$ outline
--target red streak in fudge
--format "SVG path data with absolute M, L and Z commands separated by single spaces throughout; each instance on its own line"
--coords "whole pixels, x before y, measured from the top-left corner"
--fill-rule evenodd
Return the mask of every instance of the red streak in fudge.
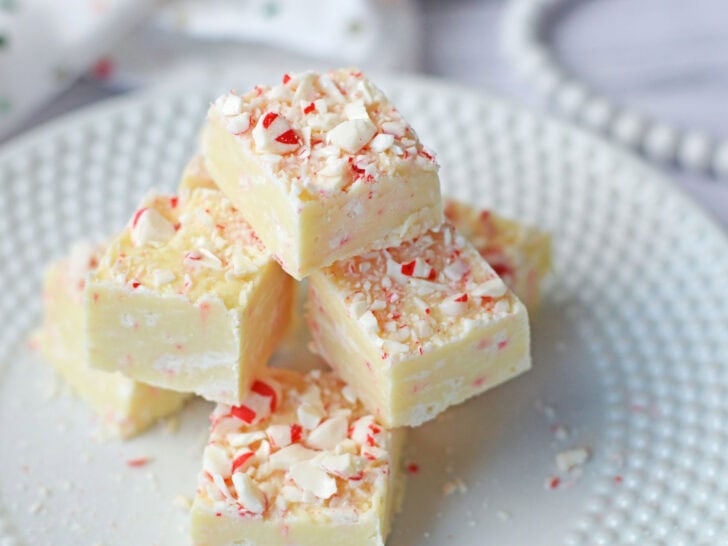
M 314 111 L 315 111 L 316 108 L 314 103 L 312 101 L 310 104 L 303 109 L 303 113 L 307 115 Z
M 169 201 L 170 203 L 170 207 L 172 208 L 176 208 L 178 204 L 178 197 L 176 196 L 172 196 Z
M 503 349 L 508 345 L 509 341 L 507 338 L 506 340 L 499 342 L 497 345 L 498 350 L 502 350 Z
M 200 306 L 200 315 L 202 322 L 206 322 L 208 319 L 210 314 L 211 308 L 211 306 L 209 302 L 203 302 Z
M 420 470 L 419 464 L 415 463 L 409 463 L 407 466 L 407 471 L 411 474 L 418 474 Z
M 291 78 L 286 72 L 283 77 L 282 82 L 284 85 L 288 83 L 291 79 Z
M 467 302 L 468 300 L 468 295 L 469 294 L 465 293 L 463 294 L 457 298 L 454 299 L 455 302 Z
M 561 482 L 560 478 L 556 477 L 552 477 L 549 481 L 547 485 L 548 485 L 548 488 L 552 490 L 558 488 Z

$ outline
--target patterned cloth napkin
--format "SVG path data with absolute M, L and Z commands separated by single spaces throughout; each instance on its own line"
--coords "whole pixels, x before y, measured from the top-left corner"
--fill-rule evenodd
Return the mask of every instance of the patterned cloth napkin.
M 0 0 L 0 138 L 84 74 L 120 89 L 163 82 L 182 76 L 202 78 L 230 66 L 274 66 L 280 69 L 318 68 L 329 65 L 356 65 L 371 69 L 416 69 L 419 59 L 419 22 L 413 0 L 179 0 L 173 1 L 123 0 Z

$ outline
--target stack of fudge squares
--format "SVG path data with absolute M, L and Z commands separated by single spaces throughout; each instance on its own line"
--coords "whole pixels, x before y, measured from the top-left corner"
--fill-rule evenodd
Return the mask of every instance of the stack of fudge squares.
M 285 75 L 281 84 L 222 96 L 211 105 L 201 138 L 201 155 L 189 161 L 176 195 L 149 194 L 121 232 L 103 245 L 76 244 L 67 258 L 49 267 L 44 285 L 45 318 L 39 341 L 43 353 L 116 436 L 128 439 L 179 408 L 194 394 L 216 403 L 191 515 L 192 542 L 197 545 L 306 545 L 384 544 L 402 495 L 400 464 L 407 427 L 419 426 L 448 409 L 527 370 L 530 366 L 528 308 L 538 306 L 540 283 L 549 268 L 550 248 L 548 235 L 462 203 L 441 200 L 437 162 L 388 99 L 357 70 Z M 307 279 L 306 321 L 313 349 L 332 369 L 304 372 L 267 366 L 272 354 L 305 324 L 295 319 L 301 280 Z

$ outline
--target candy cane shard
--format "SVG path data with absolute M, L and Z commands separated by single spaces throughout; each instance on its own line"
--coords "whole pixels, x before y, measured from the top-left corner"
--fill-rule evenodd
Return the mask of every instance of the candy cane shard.
M 356 70 L 338 70 L 323 74 L 310 72 L 287 75 L 280 85 L 256 88 L 242 95 L 232 92 L 222 96 L 211 106 L 202 139 L 203 155 L 212 176 L 254 229 L 265 245 L 288 273 L 299 280 L 312 272 L 337 260 L 359 254 L 369 249 L 390 246 L 419 235 L 441 223 L 443 218 L 436 162 L 401 115 L 380 90 Z
M 112 240 L 85 286 L 89 364 L 102 371 L 120 371 L 129 377 L 159 387 L 185 392 L 194 392 L 210 400 L 235 404 L 241 401 L 285 331 L 292 311 L 293 282 L 269 255 L 253 231 L 230 202 L 211 182 L 200 166 L 192 164 L 188 168 L 178 196 L 151 195 L 146 198 L 123 231 Z
M 103 430 L 110 435 L 127 439 L 141 433 L 158 419 L 175 413 L 181 408 L 188 395 L 152 387 L 128 378 L 119 373 L 111 373 L 94 370 L 87 365 L 84 329 L 84 315 L 83 292 L 87 275 L 96 269 L 104 252 L 104 245 L 94 245 L 86 242 L 74 244 L 68 257 L 48 265 L 44 278 L 44 316 L 42 326 L 37 338 L 41 354 L 59 373 L 78 395 L 98 416 Z
M 452 225 L 446 223 L 439 228 L 398 246 L 341 261 L 310 275 L 307 318 L 316 349 L 353 389 L 366 407 L 388 427 L 415 426 L 431 419 L 446 409 L 518 375 L 530 368 L 528 315 L 525 307 L 481 256 Z
M 539 306 L 541 298 L 541 286 L 545 277 L 551 269 L 551 240 L 548 234 L 538 229 L 504 217 L 485 209 L 481 209 L 449 199 L 444 202 L 444 212 L 446 217 L 466 239 L 470 242 L 502 279 L 524 303 L 533 317 Z
M 305 374 L 279 369 L 271 369 L 258 378 L 258 398 L 251 395 L 238 406 L 218 405 L 211 417 L 212 423 L 191 515 L 191 532 L 194 545 L 227 546 L 232 544 L 323 546 L 345 543 L 357 546 L 384 545 L 394 513 L 399 510 L 404 476 L 399 470 L 405 430 L 388 430 L 354 398 L 344 396 L 345 383 L 333 374 L 316 371 Z M 302 406 L 317 409 L 315 420 L 300 419 Z

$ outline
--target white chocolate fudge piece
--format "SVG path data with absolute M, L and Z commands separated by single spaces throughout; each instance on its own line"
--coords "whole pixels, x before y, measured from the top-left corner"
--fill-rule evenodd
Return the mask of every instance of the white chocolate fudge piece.
M 360 254 L 365 250 L 390 246 L 415 237 L 440 224 L 443 220 L 437 164 L 399 113 L 383 94 L 358 71 L 338 70 L 324 74 L 306 73 L 284 77 L 282 84 L 272 87 L 258 87 L 242 96 L 232 93 L 222 96 L 211 106 L 203 136 L 203 154 L 212 177 L 248 220 L 265 245 L 288 273 L 299 280 L 312 272 L 337 260 Z
M 542 280 L 551 269 L 551 240 L 548 234 L 540 230 L 500 216 L 488 210 L 480 209 L 452 200 L 446 199 L 444 211 L 446 217 L 463 236 L 470 242 L 508 286 L 527 307 L 532 317 L 540 305 Z
M 192 189 L 184 199 L 160 195 L 148 197 L 121 234 L 114 239 L 102 258 L 98 269 L 90 277 L 86 287 L 87 325 L 90 363 L 100 370 L 119 370 L 129 377 L 154 385 L 179 391 L 194 392 L 210 400 L 225 403 L 240 403 L 255 375 L 261 371 L 287 327 L 292 309 L 293 282 L 269 256 L 253 232 L 221 191 L 202 187 Z
M 73 248 L 69 257 L 52 264 L 47 268 L 44 278 L 44 315 L 43 324 L 37 339 L 41 353 L 78 395 L 98 416 L 102 426 L 110 435 L 125 438 L 129 438 L 143 431 L 158 419 L 178 411 L 189 395 L 157 388 L 134 381 L 117 372 L 101 372 L 89 367 L 86 360 L 86 346 L 84 328 L 83 288 L 87 274 L 95 268 L 104 249 L 87 243 L 77 243 Z
M 267 375 L 254 383 L 249 397 L 238 407 L 219 405 L 213 414 L 210 440 L 204 452 L 204 461 L 191 516 L 191 532 L 195 546 L 289 546 L 337 546 L 345 543 L 352 546 L 383 546 L 394 514 L 399 509 L 403 476 L 399 469 L 404 429 L 388 431 L 367 411 L 343 382 L 332 373 L 316 371 L 302 374 L 288 370 L 270 369 Z
M 369 410 L 379 417 L 387 427 L 415 426 L 431 419 L 447 408 L 530 369 L 528 316 L 524 306 L 469 243 L 449 223 L 440 228 L 399 246 L 338 262 L 310 276 L 307 317 L 316 349 L 356 392 Z
M 177 193 L 184 201 L 192 191 L 199 188 L 215 189 L 219 190 L 219 188 L 207 171 L 204 161 L 201 155 L 196 155 L 188 162 L 185 168 L 180 182 L 178 186 Z

